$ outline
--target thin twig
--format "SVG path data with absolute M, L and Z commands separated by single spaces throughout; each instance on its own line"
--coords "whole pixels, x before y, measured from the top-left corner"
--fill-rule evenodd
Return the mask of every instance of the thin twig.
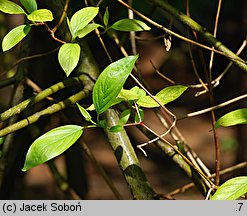
M 233 62 L 229 62 L 229 63 L 220 75 L 215 79 L 210 83 L 212 83 L 212 87 L 214 88 L 218 86 L 219 85 L 221 80 L 226 74 L 229 70 L 233 64 Z M 236 55 L 240 55 L 242 51 L 243 51 L 247 44 L 247 40 L 245 39 L 236 53 Z M 197 96 L 204 94 L 209 91 L 204 90 L 199 92 L 198 92 L 194 95 Z M 200 88 L 203 87 L 199 84 L 193 86 L 196 88 Z M 192 87 L 191 85 L 190 87 Z
M 170 115 L 173 119 L 172 123 L 170 120 L 169 122 L 171 126 L 170 125 L 170 130 L 172 130 L 172 129 L 176 124 L 176 116 L 170 111 L 161 103 L 157 100 L 139 80 L 131 73 L 130 76 L 148 95 L 156 102 L 159 104 L 163 111 L 164 112 Z M 121 47 L 120 44 L 119 40 L 115 34 L 112 34 L 113 37 L 115 42 L 119 47 L 124 56 L 128 56 L 128 54 L 122 45 Z M 136 69 L 135 67 L 134 70 Z
M 130 39 L 132 51 L 132 52 L 135 56 L 137 53 L 136 41 L 135 39 L 136 33 L 134 31 L 130 31 Z M 134 19 L 134 14 L 132 10 L 128 9 L 128 18 L 130 19 Z M 133 0 L 132 2 L 132 0 L 128 0 L 128 3 L 131 7 L 132 5 Z
M 217 105 L 198 111 L 186 114 L 185 116 L 179 117 L 178 116 L 177 120 L 181 120 L 187 118 L 196 116 L 204 114 L 213 111 L 211 110 L 215 110 L 221 108 L 230 104 L 246 98 L 247 98 L 247 94 L 246 94 L 239 96 L 227 101 Z
M 152 41 L 162 39 L 168 34 L 162 34 L 162 35 L 154 37 L 147 37 L 135 36 L 136 41 L 137 40 L 144 41 Z
M 16 83 L 16 76 L 12 76 L 12 77 L 2 80 L 0 80 L 0 88 L 3 88 L 7 86 L 12 85 Z
M 81 141 L 80 143 L 82 148 L 95 167 L 104 179 L 107 184 L 117 199 L 122 200 L 123 200 L 123 198 L 121 194 L 119 192 L 114 185 L 114 184 L 111 180 L 107 175 L 105 171 L 99 163 L 92 152 L 84 141 Z
M 213 36 L 216 37 L 217 33 L 219 18 L 220 12 L 221 10 L 222 0 L 219 0 L 218 3 L 217 11 L 215 21 Z M 214 47 L 212 47 L 213 49 L 211 52 L 210 60 L 209 65 L 210 77 L 212 81 L 212 69 L 214 58 Z
M 211 82 L 214 83 L 219 83 L 222 78 L 223 78 L 230 68 L 232 66 L 233 62 L 230 62 L 226 67 L 222 73 L 213 81 Z M 240 55 L 241 53 L 245 48 L 247 44 L 247 38 L 245 38 L 245 39 L 236 53 L 236 55 Z
M 62 44 L 65 44 L 66 42 L 56 37 L 54 31 L 53 33 L 53 29 L 52 31 L 49 26 L 45 23 L 38 23 L 37 25 L 45 26 L 47 30 L 50 34 L 51 37 L 56 41 L 57 41 Z
M 156 73 L 164 79 L 173 85 L 177 84 L 176 83 L 176 82 L 171 79 L 160 72 L 156 67 L 152 61 L 151 59 L 150 62 Z
M 221 162 L 220 157 L 220 146 L 218 137 L 218 133 L 214 125 L 216 122 L 216 117 L 213 109 L 211 112 L 212 126 L 214 139 L 215 145 L 215 162 L 216 176 L 215 181 L 216 185 L 219 185 L 220 179 L 220 166 Z M 215 51 L 211 51 L 211 53 L 209 65 L 209 81 L 208 86 L 209 84 L 209 89 L 211 105 L 214 105 L 214 98 L 212 82 L 212 69 L 214 58 L 214 52 Z M 213 36 L 216 38 L 218 26 L 219 17 L 222 3 L 222 0 L 219 0 L 218 3 L 217 11 L 215 21 Z M 206 197 L 206 199 L 208 198 L 211 192 L 210 190 L 208 193 L 208 197 Z M 213 49 L 214 50 L 214 47 L 212 47 Z
M 69 3 L 70 0 L 66 0 L 62 14 L 59 21 L 55 27 L 51 30 L 53 33 L 54 34 L 58 28 L 62 23 L 66 15 Z
M 193 55 L 192 48 L 192 44 L 190 43 L 188 43 L 189 53 L 191 62 L 193 69 L 194 72 L 198 80 L 201 84 L 201 85 L 204 89 L 205 92 L 208 92 L 209 91 L 207 86 L 203 81 L 200 76 L 197 69 L 195 61 Z M 189 0 L 187 0 L 186 3 L 186 14 L 189 18 L 190 17 L 189 2 Z M 187 31 L 189 35 L 189 30 L 187 27 Z M 197 33 L 193 32 L 195 36 L 195 34 Z
M 57 48 L 56 48 L 52 50 L 45 53 L 37 54 L 21 58 L 14 63 L 11 67 L 4 71 L 0 73 L 0 76 L 2 76 L 12 69 L 19 64 L 25 61 L 32 59 L 43 57 L 51 54 L 57 51 L 58 51 L 59 47 Z
M 147 17 L 138 11 L 131 7 L 127 4 L 121 0 L 116 0 L 127 8 L 132 10 L 132 11 L 143 19 L 145 20 L 156 27 L 163 30 L 172 35 L 185 41 L 193 44 L 200 47 L 211 51 L 213 50 L 212 48 L 194 41 L 185 37 L 180 35 L 181 34 L 176 33 L 152 20 Z M 245 71 L 247 71 L 247 66 L 245 61 L 240 58 L 236 56 L 229 50 L 218 41 L 214 38 L 210 38 L 209 42 L 212 43 L 216 43 L 216 40 L 219 44 L 219 46 L 217 48 L 220 50 L 214 50 L 214 52 L 222 55 L 225 56 L 236 63 L 237 67 L 238 66 Z M 204 35 L 206 39 L 206 35 L 210 35 L 210 33 L 209 32 L 205 32 L 203 33 L 208 33 Z M 198 29 L 199 28 L 199 24 L 197 24 Z M 166 4 L 163 2 L 162 0 L 162 4 Z M 200 25 L 200 29 L 202 28 Z
M 204 173 L 208 176 L 210 176 L 210 172 L 209 170 L 201 160 L 191 148 L 187 145 L 185 140 L 184 138 L 178 130 L 176 130 L 176 133 L 180 136 L 178 137 L 172 130 L 170 133 L 171 136 L 177 144 L 183 144 L 184 152 L 185 150 L 186 154 L 191 161 L 198 169 L 202 169 Z M 163 117 L 162 115 L 157 112 L 156 114 L 162 124 L 168 129 L 169 127 L 167 123 Z
M 194 166 L 192 162 L 176 147 L 166 140 L 158 135 L 157 133 L 150 128 L 145 124 L 142 122 L 141 121 L 140 125 L 150 132 L 156 136 L 172 148 L 176 153 L 180 155 L 187 164 L 192 168 L 204 179 L 206 184 L 209 184 L 209 187 L 217 188 L 217 187 L 201 170 Z M 142 145 L 138 146 L 136 146 L 140 149 L 144 146 Z
M 99 5 L 105 0 L 99 0 L 98 4 L 97 2 L 97 7 L 101 6 Z
M 43 91 L 36 83 L 29 78 L 26 77 L 26 82 L 27 86 L 31 87 L 34 91 L 35 93 L 39 93 Z M 47 96 L 49 97 L 46 97 L 46 99 L 51 101 L 55 101 L 55 99 L 51 97 Z
M 170 84 L 175 85 L 182 85 L 192 88 L 201 88 L 203 87 L 202 84 L 188 84 L 190 85 L 186 84 L 178 83 L 173 80 L 162 73 L 158 70 L 152 61 L 151 59 L 150 62 L 152 65 L 156 73 L 162 78 L 169 82 Z M 213 84 L 215 85 L 219 83 L 217 82 L 216 84 L 213 80 L 212 83 Z M 206 83 L 205 85 L 207 86 L 208 84 Z
M 214 110 L 211 110 L 211 114 L 212 122 L 211 120 L 213 134 L 215 146 L 215 167 L 216 173 L 215 184 L 218 186 L 220 182 L 220 167 L 221 163 L 220 156 L 220 148 L 219 137 L 217 129 L 214 126 L 216 122 L 216 118 Z M 214 97 L 212 94 L 211 104 L 213 105 L 214 103 Z
M 111 63 L 112 61 L 113 63 L 113 58 L 112 60 L 110 53 L 107 48 L 102 38 L 98 29 L 96 27 L 95 31 L 96 35 L 97 35 L 100 42 L 107 56 Z
M 222 170 L 221 169 L 220 174 L 221 176 L 237 170 L 242 169 L 247 167 L 247 162 L 243 162 L 238 164 Z M 167 196 L 171 196 L 172 197 L 180 193 L 184 193 L 187 190 L 195 186 L 194 182 L 190 183 L 169 193 L 168 195 L 167 193 Z M 213 178 L 215 177 L 215 173 L 208 177 Z

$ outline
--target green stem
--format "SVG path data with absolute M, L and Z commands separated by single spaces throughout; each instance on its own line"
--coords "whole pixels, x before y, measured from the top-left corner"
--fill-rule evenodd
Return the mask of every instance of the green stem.
M 28 117 L 27 118 L 13 124 L 1 130 L 0 131 L 0 137 L 5 136 L 8 134 L 12 133 L 25 127 L 38 121 L 41 117 L 53 114 L 63 109 L 64 109 L 70 105 L 74 104 L 84 98 L 88 96 L 89 92 L 87 89 L 84 89 L 84 90 L 71 96 L 65 100 L 58 103 L 52 105 L 41 111 L 37 112 L 34 114 Z
M 40 101 L 57 92 L 60 90 L 70 86 L 73 86 L 82 83 L 83 79 L 85 76 L 86 75 L 82 75 L 78 77 L 68 78 L 67 80 L 57 83 L 50 87 L 44 90 L 35 96 L 32 97 L 11 108 L 0 114 L 0 120 L 1 122 L 6 120 L 12 116 L 19 113 L 29 106 L 33 105 Z
M 3 88 L 10 85 L 14 84 L 16 81 L 15 76 L 13 76 L 11 77 L 0 81 L 0 88 Z
M 116 157 L 118 161 L 120 167 L 128 184 L 134 199 L 142 200 L 151 199 L 155 199 L 155 193 L 149 184 L 144 173 L 141 168 L 137 157 L 125 130 L 118 132 L 110 132 L 107 128 L 105 131 L 108 137 L 110 143 L 114 151 Z M 118 117 L 116 113 L 113 109 L 108 109 L 105 113 L 106 120 L 109 127 L 115 126 L 118 122 Z

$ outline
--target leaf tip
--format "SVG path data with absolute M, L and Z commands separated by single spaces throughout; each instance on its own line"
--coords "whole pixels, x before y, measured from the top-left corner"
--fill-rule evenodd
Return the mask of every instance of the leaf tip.
M 23 169 L 20 171 L 25 172 L 29 169 L 23 168 L 21 168 Z

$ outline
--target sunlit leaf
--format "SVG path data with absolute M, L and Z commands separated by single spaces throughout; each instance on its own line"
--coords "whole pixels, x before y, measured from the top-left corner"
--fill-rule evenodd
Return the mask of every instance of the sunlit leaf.
M 129 56 L 124 58 L 123 58 L 113 63 L 106 67 L 102 73 L 101 73 L 96 82 L 93 89 L 93 103 L 96 110 L 98 114 L 100 114 L 107 110 L 112 104 L 116 98 L 123 87 L 124 84 L 126 80 L 131 72 L 138 57 L 139 56 Z
M 86 35 L 90 33 L 96 29 L 103 26 L 100 25 L 95 23 L 90 23 L 92 24 L 89 24 L 79 31 L 77 36 L 80 38 L 82 38 L 86 36 Z
M 51 11 L 47 9 L 38 9 L 40 10 L 36 10 L 32 12 L 32 13 L 27 16 L 27 17 L 30 21 L 39 22 L 43 22 L 52 21 L 53 19 L 53 15 Z
M 5 12 L 3 13 L 14 14 L 26 14 L 26 13 L 22 7 L 15 3 L 11 1 L 5 0 L 0 0 L 0 11 Z
M 70 21 L 68 17 L 67 16 L 66 21 L 70 32 L 72 35 L 72 29 Z
M 213 200 L 235 200 L 239 198 L 241 196 L 247 193 L 247 176 L 239 176 L 241 177 L 236 177 L 231 179 L 227 181 L 219 187 L 215 193 L 210 199 Z
M 11 30 L 3 39 L 2 43 L 2 47 L 3 51 L 6 51 L 10 49 L 20 42 L 29 32 L 31 28 L 29 25 L 20 25 Z
M 164 105 L 175 100 L 181 96 L 187 89 L 188 87 L 180 85 L 175 85 L 163 89 L 155 95 L 158 99 Z
M 88 113 L 86 109 L 85 109 L 77 103 L 77 108 L 78 106 L 79 110 L 83 116 L 86 120 L 87 121 L 91 121 L 92 119 L 91 115 Z
M 70 74 L 74 69 L 77 65 L 79 61 L 80 55 L 80 47 L 78 44 L 74 43 L 68 43 L 64 44 L 60 47 L 58 55 L 58 59 L 60 64 L 67 76 L 71 75 Z
M 131 94 L 132 93 L 138 95 L 139 98 L 146 96 L 146 92 L 142 89 L 137 86 L 136 86 L 130 89 Z
M 61 154 L 65 151 L 77 141 L 82 134 L 83 132 L 83 127 L 75 125 L 65 125 L 67 126 L 62 126 L 54 129 L 44 134 L 34 141 L 30 147 L 27 153 L 24 166 L 22 170 L 22 171 L 26 171 L 31 168 L 44 163 L 53 158 Z
M 154 96 L 154 98 L 160 102 L 160 104 L 164 105 L 175 100 L 182 95 L 187 88 L 186 86 L 179 85 L 175 85 L 163 89 Z M 145 97 L 141 97 L 137 102 L 138 105 L 142 107 L 149 108 L 153 108 L 161 106 L 151 97 L 149 96 L 143 96 Z
M 139 96 L 133 92 L 131 92 L 131 90 L 122 89 L 119 94 L 118 97 L 119 98 L 120 98 L 126 101 L 135 100 L 139 99 Z
M 239 109 L 228 113 L 223 116 L 219 119 L 218 120 L 215 125 L 215 128 L 224 127 L 232 126 L 242 124 L 247 124 L 247 108 L 242 108 L 244 109 Z
M 126 19 L 128 18 L 124 19 L 118 21 L 114 23 L 111 27 L 112 28 L 119 31 L 147 31 L 152 29 L 143 22 L 139 20 L 133 19 Z
M 87 109 L 86 107 L 86 110 L 91 111 L 95 110 L 94 104 L 90 105 Z
M 71 29 L 71 33 L 73 38 L 76 38 L 82 29 L 85 27 L 95 18 L 99 11 L 99 8 L 97 7 L 86 7 L 76 12 L 72 17 L 70 21 Z
M 36 0 L 20 0 L 21 4 L 24 6 L 28 13 L 32 13 L 33 11 L 37 10 L 37 5 Z
M 121 114 L 119 118 L 118 124 L 121 125 L 123 125 L 127 123 L 129 119 L 131 111 L 128 109 L 126 110 L 124 110 Z
M 154 100 L 154 99 L 149 96 L 143 96 L 145 97 L 141 97 L 137 102 L 138 105 L 142 107 L 149 108 L 153 108 L 161 106 Z M 159 99 L 157 97 L 153 96 L 158 100 L 159 100 L 160 104 L 161 103 Z

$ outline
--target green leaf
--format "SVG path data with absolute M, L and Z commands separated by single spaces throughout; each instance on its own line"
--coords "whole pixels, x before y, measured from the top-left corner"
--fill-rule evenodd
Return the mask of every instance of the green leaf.
M 2 43 L 2 47 L 3 51 L 6 51 L 10 49 L 20 42 L 29 32 L 31 28 L 30 25 L 20 25 L 11 30 L 3 39 Z
M 85 27 L 79 31 L 77 36 L 80 38 L 82 38 L 86 36 L 86 35 L 90 33 L 96 29 L 103 26 L 100 25 L 95 23 L 90 23 L 92 24 L 89 24 Z
M 109 131 L 110 129 L 110 132 L 119 132 L 123 131 L 123 126 L 121 125 L 117 125 L 110 127 Z
M 104 129 L 108 128 L 107 127 L 107 123 L 105 119 L 101 120 L 98 122 L 98 125 Z
M 116 105 L 122 102 L 123 100 L 124 102 L 124 99 L 117 97 L 112 101 L 111 106 L 112 106 Z
M 37 5 L 36 0 L 20 0 L 21 4 L 24 6 L 28 13 L 32 13 L 33 11 L 37 10 Z
M 93 104 L 89 106 L 86 110 L 93 111 L 95 110 L 94 104 Z
M 135 100 L 139 99 L 139 96 L 135 93 L 130 90 L 128 90 L 122 89 L 119 94 L 118 97 L 119 98 L 120 98 L 126 101 Z
M 91 121 L 92 117 L 91 116 L 87 111 L 86 109 L 85 109 L 77 103 L 77 108 L 78 106 L 79 110 L 83 116 L 86 120 L 87 121 Z
M 67 43 L 65 44 L 64 44 L 60 47 L 58 55 L 58 59 L 60 64 L 67 76 L 69 76 L 71 72 L 72 72 L 77 65 L 79 61 L 80 55 L 80 50 L 81 50 L 79 45 L 75 43 Z
M 154 99 L 149 96 L 146 96 L 142 97 L 136 102 L 139 106 L 147 108 L 153 108 L 161 106 L 154 100 Z M 155 95 L 154 97 L 158 100 L 159 100 L 160 103 L 162 103 Z
M 97 7 L 86 7 L 76 12 L 72 17 L 70 21 L 71 27 L 71 32 L 73 39 L 77 37 L 80 31 L 85 27 L 95 18 L 99 11 L 99 8 Z
M 247 193 L 247 176 L 239 176 L 241 177 L 236 177 L 231 179 L 227 181 L 219 187 L 215 193 L 210 199 L 213 200 L 235 200 L 246 193 Z
M 159 92 L 156 95 L 156 96 L 160 102 L 164 105 L 175 100 L 179 97 L 186 91 L 188 87 L 180 85 L 173 85 L 175 86 L 171 86 L 163 89 Z
M 44 163 L 53 158 L 61 154 L 76 142 L 82 134 L 83 132 L 83 127 L 75 125 L 65 125 L 67 126 L 63 126 L 53 129 L 46 133 L 41 136 L 33 142 L 28 151 L 26 157 L 24 166 L 22 170 L 22 171 L 26 171 L 31 168 Z
M 147 31 L 151 29 L 149 26 L 148 26 L 143 22 L 139 20 L 133 19 L 123 19 L 121 20 L 120 20 L 114 23 L 111 27 L 112 28 L 119 31 Z
M 218 120 L 215 125 L 215 128 L 218 128 L 222 126 L 225 127 L 237 125 L 242 124 L 247 124 L 247 108 L 242 108 L 244 109 L 239 109 L 228 113 L 223 116 L 219 119 Z
M 142 89 L 137 86 L 134 87 L 130 89 L 131 93 L 138 95 L 139 98 L 146 96 L 146 92 Z
M 11 1 L 5 0 L 0 0 L 0 11 L 5 12 L 3 13 L 14 14 L 26 14 L 26 13 L 22 7 L 15 3 Z
M 70 21 L 68 17 L 67 16 L 66 20 L 69 30 L 72 36 L 72 29 Z
M 127 123 L 129 119 L 131 111 L 128 109 L 129 110 L 125 110 L 121 113 L 118 123 L 119 125 L 123 125 Z
M 40 10 L 36 10 L 32 12 L 32 13 L 27 16 L 27 20 L 28 18 L 30 21 L 39 22 L 43 22 L 52 21 L 53 19 L 53 15 L 51 11 L 47 9 L 38 9 Z
M 136 86 L 130 89 L 131 90 L 122 89 L 119 94 L 118 97 L 118 98 L 122 99 L 126 101 L 135 101 L 141 98 L 146 96 L 146 92 L 142 89 Z
M 154 96 L 162 105 L 164 105 L 175 100 L 183 94 L 184 92 L 188 87 L 180 85 L 175 85 L 163 89 Z M 160 105 L 154 100 L 149 96 L 143 96 L 145 97 L 141 97 L 137 102 L 138 105 L 142 107 L 149 108 L 159 107 Z
M 104 14 L 103 19 L 103 21 L 106 28 L 108 26 L 109 16 L 109 11 L 107 6 Z
M 129 56 L 124 58 L 123 58 L 113 63 L 106 67 L 102 73 L 101 73 L 96 82 L 93 89 L 93 103 L 95 107 L 97 113 L 100 114 L 107 110 L 112 104 L 116 98 L 123 87 L 124 84 L 132 70 L 136 61 L 138 57 L 139 56 Z
M 5 137 L 0 137 L 0 146 L 4 143 L 5 139 Z

